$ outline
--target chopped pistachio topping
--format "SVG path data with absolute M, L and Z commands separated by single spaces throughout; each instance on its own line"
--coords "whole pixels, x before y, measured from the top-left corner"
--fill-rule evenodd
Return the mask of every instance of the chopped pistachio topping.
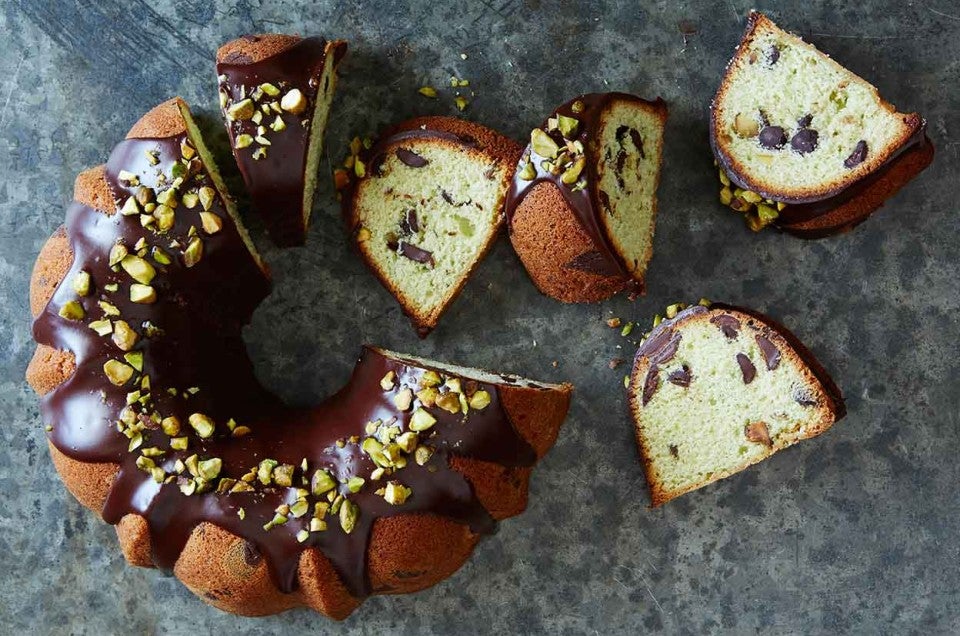
M 399 392 L 393 397 L 394 404 L 399 410 L 404 411 L 409 410 L 413 401 L 413 391 L 409 388 L 405 388 Z
M 125 361 L 138 372 L 142 372 L 143 362 L 143 353 L 140 351 L 132 351 L 124 354 Z
M 319 496 L 336 488 L 337 483 L 327 471 L 320 469 L 318 469 L 314 474 L 311 480 L 311 490 L 314 496 Z
M 223 223 L 221 218 L 217 215 L 211 212 L 204 211 L 200 213 L 203 230 L 208 234 L 212 235 L 217 233 L 222 229 Z
M 451 391 L 439 395 L 436 400 L 436 406 L 441 408 L 445 411 L 456 414 L 460 409 L 460 402 L 457 394 Z
M 87 326 L 100 336 L 110 335 L 113 330 L 113 325 L 110 320 L 106 319 L 101 320 L 97 320 L 89 323 Z
M 438 373 L 432 370 L 427 370 L 422 375 L 420 381 L 421 386 L 426 387 L 433 387 L 438 386 L 442 383 L 442 379 Z
M 356 504 L 348 500 L 344 499 L 339 510 L 339 519 L 341 527 L 345 533 L 349 534 L 354 530 L 359 514 L 359 509 Z
M 222 468 L 222 460 L 219 458 L 212 458 L 198 463 L 198 472 L 202 478 L 208 481 L 212 481 L 218 477 Z
M 253 102 L 250 98 L 246 98 L 229 106 L 227 110 L 227 115 L 230 120 L 243 120 L 250 119 L 253 115 L 255 111 L 255 107 Z
M 386 501 L 392 505 L 401 505 L 408 499 L 412 492 L 410 488 L 404 486 L 398 482 L 394 481 L 390 481 L 385 485 L 383 496 Z
M 410 419 L 409 426 L 410 430 L 419 432 L 431 428 L 436 422 L 436 418 L 422 408 L 419 408 L 415 410 Z
M 111 247 L 108 258 L 108 262 L 111 267 L 118 265 L 129 252 L 125 244 L 117 242 Z
M 164 418 L 161 422 L 161 427 L 164 433 L 170 437 L 174 437 L 178 435 L 181 429 L 181 421 L 175 416 L 171 416 Z
M 418 93 L 423 96 L 429 98 L 437 98 L 437 91 L 432 86 L 426 85 L 418 89 Z
M 270 129 L 276 132 L 280 132 L 286 129 L 286 125 L 281 116 L 277 115 L 273 122 L 270 125 Z
M 532 150 L 539 155 L 545 158 L 550 159 L 556 157 L 560 149 L 557 143 L 545 132 L 541 128 L 536 128 L 531 131 L 530 143 Z
M 210 417 L 202 413 L 194 413 L 189 416 L 188 421 L 192 428 L 195 430 L 199 437 L 206 439 L 213 435 L 215 428 L 215 423 Z
M 394 386 L 394 381 L 396 376 L 395 372 L 391 370 L 386 373 L 381 380 L 380 383 L 381 388 L 386 391 L 392 390 Z
M 283 487 L 291 487 L 293 483 L 293 477 L 295 469 L 295 466 L 288 464 L 280 464 L 273 468 L 272 473 L 272 480 L 274 484 Z
M 535 179 L 537 175 L 535 166 L 532 162 L 528 160 L 518 174 L 520 179 L 527 181 L 531 181 Z
M 68 320 L 77 321 L 84 319 L 86 314 L 80 302 L 72 300 L 67 302 L 59 309 L 58 314 L 61 317 Z
M 133 254 L 129 254 L 121 260 L 121 266 L 133 279 L 142 284 L 149 285 L 155 276 L 156 272 L 155 268 L 147 261 L 139 256 Z
M 80 296 L 86 296 L 90 293 L 91 287 L 91 277 L 89 273 L 85 271 L 80 271 L 73 277 L 72 285 L 75 292 Z
M 152 286 L 148 285 L 134 283 L 130 287 L 130 300 L 135 303 L 142 304 L 153 304 L 157 299 L 156 291 Z
M 128 365 L 117 360 L 112 359 L 103 364 L 103 369 L 105 374 L 109 381 L 116 386 L 122 386 L 134 375 L 134 369 Z
M 213 203 L 216 197 L 216 192 L 211 186 L 203 186 L 198 191 L 199 200 L 204 210 L 209 210 Z
M 303 93 L 298 88 L 293 88 L 284 95 L 280 102 L 281 109 L 292 113 L 298 115 L 304 112 L 307 107 L 307 100 Z
M 574 118 L 562 115 L 559 115 L 557 119 L 557 124 L 560 131 L 564 138 L 571 139 L 575 136 L 580 122 Z
M 118 174 L 118 180 L 122 183 L 126 185 L 134 186 L 139 185 L 139 179 L 137 175 L 128 171 L 124 170 L 120 170 Z
M 195 236 L 191 239 L 183 253 L 184 265 L 188 268 L 195 266 L 202 259 L 203 251 L 203 243 L 201 239 Z
M 471 409 L 482 410 L 491 403 L 491 395 L 485 390 L 477 390 L 469 399 L 469 405 Z
M 433 454 L 433 449 L 428 446 L 418 446 L 414 453 L 414 458 L 417 464 L 421 466 L 425 465 L 429 461 Z

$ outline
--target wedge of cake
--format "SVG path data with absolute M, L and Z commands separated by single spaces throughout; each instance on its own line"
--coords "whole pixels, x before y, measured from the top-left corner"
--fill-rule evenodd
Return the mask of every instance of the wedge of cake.
M 262 217 L 273 240 L 280 246 L 303 245 L 312 207 L 323 138 L 337 81 L 337 67 L 346 51 L 346 42 L 279 34 L 245 35 L 224 45 L 217 51 L 217 68 L 221 106 L 233 152 L 249 192 L 253 206 Z
M 790 332 L 767 317 L 748 310 L 706 303 L 681 310 L 675 305 L 668 309 L 668 319 L 659 323 L 645 339 L 636 354 L 627 395 L 653 506 L 658 506 L 678 496 L 735 473 L 798 441 L 821 434 L 845 414 L 841 393 L 816 359 Z
M 584 94 L 557 108 L 530 136 L 530 142 L 521 159 L 510 190 L 507 209 L 511 241 L 536 286 L 543 293 L 564 302 L 597 302 L 623 290 L 642 293 L 647 265 L 651 257 L 657 206 L 656 192 L 659 181 L 662 145 L 667 110 L 663 100 L 649 101 L 625 93 Z
M 860 223 L 931 162 L 935 151 L 925 135 L 925 123 L 921 115 L 901 113 L 880 97 L 876 88 L 798 37 L 784 31 L 761 13 L 751 12 L 745 32 L 713 101 L 710 121 L 711 141 L 721 180 L 720 202 L 744 214 L 750 227 L 756 231 L 771 223 L 800 236 L 815 238 L 845 231 Z
M 368 149 L 356 147 L 348 160 L 352 176 L 343 197 L 344 217 L 361 255 L 376 276 L 396 298 L 422 337 L 430 332 L 462 288 L 473 269 L 489 249 L 503 221 L 503 202 L 521 150 L 515 142 L 481 125 L 449 117 L 424 117 L 405 122 L 386 132 L 379 141 Z

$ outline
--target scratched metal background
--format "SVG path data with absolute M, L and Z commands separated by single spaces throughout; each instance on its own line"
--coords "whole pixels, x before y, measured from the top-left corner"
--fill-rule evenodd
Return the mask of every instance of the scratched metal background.
M 0 11 L 0 633 L 411 633 L 797 633 L 960 632 L 960 575 L 958 571 L 960 416 L 958 183 L 960 179 L 960 6 L 953 0 L 791 3 L 761 0 L 583 3 L 519 0 L 314 3 L 207 0 L 5 0 Z M 578 384 L 575 402 L 556 447 L 534 473 L 529 510 L 480 545 L 473 559 L 449 581 L 415 596 L 371 599 L 342 625 L 303 610 L 256 621 L 226 615 L 199 602 L 174 579 L 125 565 L 110 529 L 64 492 L 48 459 L 35 397 L 21 378 L 33 350 L 27 298 L 29 272 L 41 244 L 61 221 L 76 172 L 99 163 L 143 111 L 177 93 L 204 112 L 219 144 L 212 56 L 217 45 L 244 32 L 290 31 L 346 38 L 351 46 L 328 137 L 329 157 L 339 160 L 348 138 L 419 113 L 454 113 L 449 76 L 467 77 L 475 94 L 465 115 L 521 139 L 554 105 L 579 92 L 614 89 L 665 97 L 671 108 L 649 295 L 632 303 L 621 297 L 597 306 L 564 306 L 538 295 L 502 238 L 433 335 L 420 343 L 392 300 L 346 247 L 330 185 L 324 180 L 307 247 L 280 252 L 269 245 L 255 219 L 250 224 L 275 274 L 275 291 L 255 316 L 246 336 L 263 380 L 294 403 L 314 402 L 344 382 L 361 341 L 433 357 Z M 718 203 L 707 143 L 706 108 L 750 6 L 755 4 L 876 83 L 891 102 L 924 113 L 939 153 L 933 166 L 854 234 L 810 244 L 769 231 L 756 237 Z M 668 302 L 704 296 L 765 309 L 796 329 L 834 374 L 848 396 L 850 416 L 836 428 L 735 477 L 651 512 L 623 402 L 621 369 L 609 370 L 609 359 L 630 356 L 634 345 L 603 324 L 609 316 L 645 321 Z M 438 101 L 418 97 L 415 89 L 426 82 L 442 89 Z

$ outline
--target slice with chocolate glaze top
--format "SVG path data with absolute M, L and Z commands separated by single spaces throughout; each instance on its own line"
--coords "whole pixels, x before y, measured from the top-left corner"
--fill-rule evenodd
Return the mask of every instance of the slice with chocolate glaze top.
M 539 291 L 564 302 L 597 302 L 623 290 L 642 294 L 647 264 L 652 255 L 663 132 L 668 110 L 662 100 L 648 101 L 623 93 L 583 94 L 556 109 L 539 128 L 534 129 L 511 186 L 507 207 L 510 240 Z
M 350 159 L 355 162 L 350 182 L 343 193 L 343 212 L 348 229 L 364 260 L 384 286 L 394 295 L 422 337 L 429 333 L 466 283 L 467 278 L 491 246 L 502 223 L 504 198 L 521 150 L 515 142 L 480 125 L 450 117 L 424 117 L 402 123 L 385 132 L 379 141 Z
M 324 133 L 337 81 L 337 67 L 346 51 L 346 42 L 279 34 L 244 35 L 221 46 L 217 53 L 217 69 L 221 107 L 234 155 L 250 194 L 253 206 L 262 217 L 273 240 L 280 246 L 303 245 L 311 212 Z
M 653 506 L 660 505 L 680 495 L 733 474 L 798 441 L 821 434 L 845 414 L 842 394 L 810 352 L 785 328 L 765 316 L 748 310 L 718 304 L 692 307 L 659 324 L 644 340 L 636 355 L 629 388 L 628 399 Z

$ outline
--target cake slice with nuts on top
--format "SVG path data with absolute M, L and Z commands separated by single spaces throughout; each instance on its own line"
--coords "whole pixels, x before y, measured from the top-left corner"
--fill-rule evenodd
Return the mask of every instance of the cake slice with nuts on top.
M 630 379 L 628 399 L 653 506 L 658 506 L 678 496 L 736 473 L 803 439 L 820 435 L 845 414 L 841 392 L 809 351 L 791 333 L 768 318 L 752 311 L 704 302 L 684 310 L 680 304 L 668 307 L 667 319 L 657 324 L 638 349 Z
M 346 50 L 346 42 L 279 34 L 245 35 L 224 45 L 217 51 L 217 69 L 221 105 L 232 149 L 250 194 L 253 206 L 262 217 L 273 240 L 280 246 L 303 245 L 312 207 L 323 137 L 337 81 L 337 67 Z

